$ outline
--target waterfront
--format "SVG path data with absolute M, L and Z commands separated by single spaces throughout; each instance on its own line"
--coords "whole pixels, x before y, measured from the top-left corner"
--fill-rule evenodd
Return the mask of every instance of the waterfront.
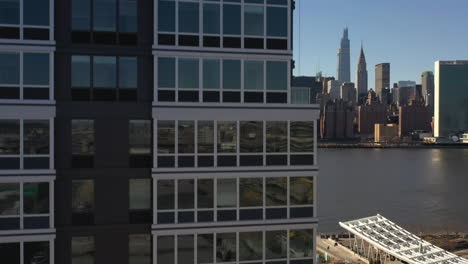
M 320 179 L 318 183 L 319 216 L 320 220 L 319 231 L 323 233 L 342 232 L 337 221 L 344 221 L 372 215 L 379 213 L 403 226 L 413 232 L 468 232 L 468 149 L 319 149 Z

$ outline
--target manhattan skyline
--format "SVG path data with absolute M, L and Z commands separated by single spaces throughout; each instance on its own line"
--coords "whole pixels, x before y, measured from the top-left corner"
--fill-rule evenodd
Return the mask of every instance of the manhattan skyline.
M 340 0 L 316 1 L 297 0 L 294 16 L 294 58 L 296 62 L 295 75 L 315 76 L 319 69 L 326 76 L 336 76 L 337 63 L 336 56 L 343 30 L 347 26 L 349 30 L 349 37 L 351 44 L 351 81 L 356 82 L 356 70 L 362 41 L 364 46 L 369 74 L 369 88 L 375 88 L 375 77 L 374 68 L 376 64 L 388 62 L 392 64 L 391 75 L 391 84 L 403 80 L 413 80 L 420 84 L 421 73 L 428 70 L 434 71 L 434 61 L 443 60 L 468 59 L 468 36 L 463 25 L 468 23 L 463 14 L 468 8 L 468 2 L 461 0 L 449 0 L 441 2 L 416 0 L 412 1 L 395 0 L 390 2 L 369 0 L 353 1 Z M 298 10 L 302 10 L 300 16 Z M 299 28 L 299 16 L 301 21 Z

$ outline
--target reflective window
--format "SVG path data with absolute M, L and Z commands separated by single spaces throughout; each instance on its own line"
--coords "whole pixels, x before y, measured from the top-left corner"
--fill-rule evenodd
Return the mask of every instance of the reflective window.
M 0 3 L 0 24 L 6 24 L 10 25 L 19 24 L 20 20 L 20 0 L 1 0 Z
M 219 121 L 217 125 L 218 135 L 218 152 L 221 153 L 236 153 L 237 149 L 237 123 L 234 121 Z
M 178 80 L 179 82 L 178 87 L 181 89 L 198 89 L 199 85 L 199 63 L 198 59 L 179 59 L 178 64 Z
M 157 194 L 158 198 L 157 199 L 158 201 L 157 205 L 158 210 L 168 210 L 173 209 L 175 208 L 174 203 L 175 186 L 173 180 L 159 180 L 157 184 Z
M 314 203 L 314 186 L 312 177 L 290 177 L 290 205 L 310 205 Z
M 158 121 L 158 153 L 174 153 L 175 151 L 175 121 Z
M 217 182 L 217 204 L 218 208 L 228 208 L 237 207 L 237 183 L 236 179 L 218 179 Z
M 228 89 L 239 90 L 241 87 L 241 62 L 238 60 L 223 60 L 223 89 Z
M 314 231 L 312 230 L 290 230 L 289 235 L 289 247 L 290 245 L 289 256 L 291 258 L 296 258 L 313 257 L 313 251 Z
M 179 2 L 179 7 L 178 5 L 179 11 L 179 29 L 178 31 L 182 33 L 198 33 L 199 31 L 199 4 L 195 3 Z
M 137 76 L 138 71 L 137 58 L 135 57 L 120 57 L 119 60 L 119 88 L 132 89 L 136 89 L 137 87 Z
M 223 7 L 223 34 L 228 35 L 240 35 L 241 33 L 241 9 L 240 5 L 234 5 L 224 4 Z
M 90 236 L 83 236 L 81 237 L 72 237 L 71 244 L 71 264 L 95 264 L 95 246 L 94 237 Z
M 20 154 L 20 120 L 0 120 L 0 155 L 16 155 Z
M 216 235 L 216 259 L 217 263 L 228 262 L 232 262 L 236 261 L 236 256 L 237 252 L 236 247 L 236 233 L 219 233 L 217 234 Z
M 93 63 L 93 81 L 94 87 L 99 88 L 116 88 L 117 82 L 116 84 L 117 76 L 116 57 L 104 56 L 95 56 Z M 99 1 L 105 1 L 101 0 Z
M 24 142 L 24 154 L 49 154 L 49 140 L 50 136 L 49 131 L 49 120 L 25 120 L 24 123 L 24 129 L 23 127 L 24 134 L 23 138 Z
M 129 139 L 130 151 L 129 151 L 131 155 L 146 155 L 151 154 L 152 124 L 150 120 L 130 120 L 129 125 Z
M 244 61 L 244 89 L 247 90 L 263 90 L 264 88 L 264 62 L 262 61 Z
M 220 62 L 219 60 L 211 59 L 204 59 L 203 62 L 203 88 L 206 89 L 220 89 Z
M 194 189 L 194 182 L 193 178 L 188 180 L 178 180 L 178 209 L 193 209 L 194 207 L 194 200 L 195 196 Z
M 94 133 L 94 120 L 72 120 L 72 155 L 94 155 L 94 142 L 95 138 Z
M 160 0 L 158 4 L 158 30 L 160 31 L 171 32 L 175 32 L 175 1 L 166 1 Z
M 220 5 L 218 4 L 204 4 L 203 7 L 203 33 L 208 34 L 219 34 L 220 32 Z
M 240 121 L 240 149 L 241 153 L 259 153 L 263 152 L 263 122 L 259 121 Z
M 19 84 L 20 82 L 20 53 L 0 52 L 0 59 L 1 63 L 0 70 L 0 84 Z M 2 16 L 0 14 L 0 21 Z M 0 2 L 1 6 L 2 2 Z
M 199 179 L 197 183 L 197 189 L 198 187 L 197 196 L 198 201 L 197 204 L 198 208 L 207 209 L 213 208 L 214 206 L 214 184 L 213 179 Z
M 23 64 L 24 62 L 23 69 L 23 83 L 29 85 L 49 85 L 49 53 L 23 53 Z
M 178 264 L 187 264 L 194 263 L 194 235 L 178 235 L 177 239 L 178 239 L 177 243 L 178 251 Z
M 175 70 L 176 67 L 175 58 L 160 58 L 162 57 L 158 58 L 158 77 L 157 75 L 158 83 L 158 87 L 161 88 L 175 88 L 176 71 Z
M 2 262 L 4 262 L 10 264 L 20 264 L 20 243 L 18 242 L 16 243 L 0 243 L 0 256 L 2 256 Z
M 24 242 L 24 263 L 34 263 L 49 264 L 50 262 L 49 251 L 50 253 L 50 243 L 47 241 L 40 241 L 36 242 Z
M 116 32 L 116 16 L 117 0 L 93 0 L 93 18 L 94 24 L 93 29 L 96 31 L 107 31 Z
M 49 24 L 49 0 L 23 0 L 23 17 L 25 25 L 48 26 Z
M 122 32 L 137 32 L 137 2 L 139 1 L 131 0 L 119 0 L 119 31 Z
M 214 235 L 212 234 L 199 234 L 197 237 L 197 259 L 198 259 L 197 263 L 200 264 L 204 264 L 213 263 L 214 261 L 213 255 L 214 241 Z
M 94 180 L 72 180 L 72 190 L 71 194 L 72 198 L 72 211 L 75 213 L 93 213 L 94 209 Z
M 240 232 L 239 235 L 239 261 L 259 260 L 263 260 L 263 232 Z
M 281 231 L 266 231 L 265 238 L 265 249 L 266 259 L 281 259 L 286 258 L 287 250 L 287 231 L 279 230 Z
M 288 13 L 288 9 L 286 8 L 274 7 L 267 7 L 267 34 L 268 36 L 277 37 L 287 37 L 288 33 L 288 19 L 287 21 Z
M 23 183 L 23 209 L 25 214 L 49 214 L 49 182 L 42 182 L 40 183 Z
M 266 152 L 287 152 L 287 133 L 288 129 L 287 122 L 281 121 L 266 121 Z
M 212 121 L 198 121 L 198 153 L 213 153 L 214 151 L 214 122 Z
M 90 5 L 91 1 L 76 0 L 72 0 L 72 29 L 77 30 L 83 30 L 85 31 L 90 30 L 91 24 L 91 20 L 90 13 L 91 7 Z
M 264 34 L 264 7 L 260 6 L 251 6 L 248 5 L 244 6 L 244 34 L 246 35 L 259 36 L 263 36 Z
M 287 205 L 287 178 L 285 177 L 277 177 L 275 178 L 266 178 L 265 183 L 266 181 L 266 206 L 283 206 Z
M 239 197 L 240 207 L 263 207 L 263 178 L 239 178 L 239 193 L 240 193 Z
M 287 62 L 286 62 L 267 61 L 267 70 L 266 68 L 267 74 L 267 84 L 266 89 L 269 90 L 287 90 L 288 88 L 288 66 Z
M 175 241 L 174 236 L 158 236 L 157 239 L 157 263 L 174 263 L 175 259 Z
M 0 216 L 19 215 L 20 205 L 20 183 L 0 183 Z
M 194 153 L 194 139 L 195 141 L 194 121 L 178 121 L 178 153 Z
M 144 210 L 151 209 L 152 202 L 151 195 L 151 179 L 130 179 L 129 184 L 129 210 Z
M 90 59 L 92 59 L 88 56 L 72 56 L 72 87 L 75 88 L 87 88 L 91 87 L 91 72 L 90 74 L 91 66 Z M 81 1 L 84 2 L 86 1 Z
M 291 122 L 290 127 L 290 150 L 292 153 L 297 152 L 314 152 L 314 122 Z
M 147 234 L 133 234 L 129 236 L 129 264 L 151 264 L 152 262 L 151 255 L 152 257 L 152 249 L 151 244 L 152 246 L 151 239 L 152 241 L 151 235 Z

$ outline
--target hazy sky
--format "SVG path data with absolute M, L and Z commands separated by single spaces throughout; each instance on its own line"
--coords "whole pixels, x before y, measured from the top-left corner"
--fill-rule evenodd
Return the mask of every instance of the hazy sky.
M 374 88 L 375 65 L 384 62 L 391 63 L 391 83 L 401 80 L 413 80 L 420 84 L 420 73 L 427 70 L 434 70 L 434 62 L 438 60 L 468 60 L 468 0 L 296 0 L 296 8 L 294 16 L 294 58 L 296 62 L 295 75 L 300 75 L 314 76 L 319 69 L 328 76 L 336 76 L 337 54 L 344 26 L 348 24 L 351 43 L 351 76 L 354 83 L 361 41 L 363 41 L 368 66 L 369 80 L 369 88 Z M 301 41 L 301 58 L 299 61 L 299 32 Z M 301 26 L 299 31 L 299 12 L 301 12 Z

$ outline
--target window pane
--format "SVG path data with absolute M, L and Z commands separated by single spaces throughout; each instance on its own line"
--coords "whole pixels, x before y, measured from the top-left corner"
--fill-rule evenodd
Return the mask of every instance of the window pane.
M 288 67 L 287 62 L 276 62 L 268 61 L 267 64 L 267 85 L 266 89 L 269 90 L 287 90 L 288 88 L 287 77 L 289 73 L 288 72 Z
M 174 263 L 175 259 L 175 241 L 174 236 L 160 236 L 158 237 L 157 238 L 157 263 Z
M 95 248 L 94 237 L 90 236 L 86 237 L 72 237 L 72 251 L 71 249 L 72 264 L 94 264 L 95 262 L 94 258 L 95 254 Z
M 203 88 L 206 89 L 220 89 L 220 61 L 218 60 L 204 59 L 203 62 Z
M 24 53 L 24 75 L 23 80 L 24 84 L 33 85 L 49 85 L 49 53 Z
M 198 33 L 199 31 L 199 4 L 197 3 L 189 3 L 179 2 L 179 32 L 182 33 Z
M 197 248 L 198 246 L 197 252 L 198 264 L 202 264 L 213 263 L 213 259 L 214 235 L 212 234 L 202 234 L 197 236 Z
M 0 216 L 18 215 L 20 214 L 19 210 L 20 206 L 20 183 L 0 183 Z
M 130 137 L 129 141 L 130 149 L 130 154 L 141 155 L 146 155 L 151 154 L 152 124 L 150 120 L 130 120 L 129 127 L 129 131 Z
M 151 239 L 152 241 L 151 235 L 145 234 L 133 234 L 129 236 L 129 264 L 151 264 L 152 249 L 151 244 Z
M 152 200 L 151 199 L 151 179 L 130 179 L 129 184 L 129 210 L 140 210 L 151 209 Z
M 72 56 L 72 87 L 74 88 L 79 87 L 83 87 L 87 88 L 91 87 L 90 68 L 90 57 L 88 56 Z
M 198 59 L 179 59 L 178 71 L 179 87 L 181 89 L 197 89 L 199 86 L 199 63 Z
M 49 183 L 45 182 L 40 183 L 24 183 L 23 188 L 23 192 L 24 214 L 49 214 Z
M 217 184 L 217 204 L 218 208 L 228 208 L 237 207 L 237 183 L 236 179 L 218 179 Z
M 261 61 L 245 61 L 244 64 L 244 89 L 249 90 L 264 90 L 264 66 L 263 68 L 264 63 Z
M 251 6 L 248 5 L 244 6 L 244 35 L 263 36 L 264 34 L 264 8 L 261 6 Z
M 230 89 L 239 90 L 241 87 L 241 62 L 238 60 L 224 60 L 223 63 L 223 89 Z
M 175 58 L 158 58 L 158 87 L 161 88 L 175 88 L 175 77 L 176 79 L 175 69 L 176 67 Z
M 187 264 L 194 263 L 194 235 L 179 235 L 178 238 L 178 264 Z
M 120 57 L 119 60 L 119 88 L 136 89 L 137 87 L 137 75 L 138 71 L 137 58 L 135 57 Z
M 220 5 L 216 4 L 204 4 L 203 7 L 203 33 L 208 34 L 219 34 L 220 32 Z
M 312 205 L 314 202 L 314 192 L 313 177 L 290 177 L 290 205 Z
M 267 34 L 268 36 L 279 37 L 287 37 L 288 28 L 287 13 L 288 9 L 286 8 L 274 7 L 267 7 Z
M 263 122 L 259 121 L 240 121 L 240 147 L 241 153 L 258 153 L 263 152 Z
M 20 0 L 0 0 L 0 24 L 14 24 L 18 25 L 19 24 L 20 10 Z
M 278 177 L 276 178 L 266 178 L 266 206 L 283 206 L 287 204 L 287 178 L 285 177 Z
M 263 207 L 263 182 L 262 178 L 240 178 L 239 186 L 240 198 L 239 196 L 240 203 L 240 207 Z
M 194 201 L 195 197 L 194 190 L 194 181 L 195 180 L 192 179 L 188 180 L 179 180 L 178 183 L 178 209 L 193 209 L 194 207 Z
M 94 65 L 93 70 L 93 81 L 94 87 L 101 88 L 116 88 L 116 78 L 117 80 L 116 73 L 117 73 L 116 68 L 116 57 L 102 56 L 95 56 L 93 61 Z
M 234 121 L 219 121 L 217 125 L 218 133 L 218 152 L 221 153 L 236 153 L 237 151 L 237 123 Z
M 116 14 L 117 0 L 93 0 L 94 5 L 93 6 L 93 15 L 94 23 L 93 21 L 95 31 L 107 31 L 116 32 Z
M 266 144 L 267 152 L 287 152 L 287 122 L 279 121 L 270 121 L 266 123 Z
M 159 180 L 157 184 L 157 205 L 158 205 L 157 209 L 160 210 L 168 210 L 173 209 L 175 208 L 174 204 L 175 196 L 174 198 L 175 190 L 174 180 Z
M 49 26 L 49 0 L 23 0 L 24 5 L 23 10 L 23 14 L 24 24 L 26 25 Z
M 19 120 L 0 120 L 0 155 L 20 155 L 20 124 Z
M 175 151 L 175 121 L 158 121 L 158 153 L 174 153 Z
M 178 152 L 181 153 L 194 153 L 194 136 L 195 138 L 194 129 L 194 121 L 179 121 L 178 124 Z
M 232 262 L 236 261 L 236 233 L 218 233 L 216 236 L 216 260 L 218 263 L 221 262 Z
M 50 249 L 49 242 L 45 241 L 40 241 L 42 242 L 25 242 L 24 245 L 24 263 L 38 263 L 49 264 L 50 262 L 49 255 Z
M 312 230 L 290 230 L 289 234 L 290 244 L 290 258 L 296 258 L 313 257 L 313 251 L 314 231 Z
M 75 30 L 90 30 L 91 21 L 90 14 L 91 12 L 90 1 L 78 0 L 72 0 L 72 29 Z
M 4 262 L 10 264 L 20 264 L 20 244 L 19 242 L 17 243 L 0 243 L 0 256 L 2 256 L 2 262 Z
M 223 34 L 232 35 L 240 35 L 241 33 L 241 10 L 240 5 L 225 5 L 227 4 L 223 5 Z
M 137 1 L 133 0 L 119 0 L 119 31 L 122 32 L 137 32 Z
M 263 232 L 239 232 L 239 261 L 258 260 L 262 260 L 263 256 Z
M 214 151 L 214 121 L 198 121 L 198 153 L 213 153 Z
M 94 155 L 94 120 L 72 120 L 72 154 L 77 155 Z
M 72 211 L 76 213 L 92 213 L 94 210 L 94 180 L 72 180 Z
M 197 196 L 198 194 L 198 208 L 206 209 L 210 209 L 214 207 L 214 186 L 213 179 L 201 179 L 197 181 L 199 182 L 197 186 L 198 190 Z
M 282 259 L 286 258 L 287 250 L 287 231 L 266 231 L 266 235 L 265 239 L 266 247 L 265 245 L 266 251 L 266 259 Z
M 173 1 L 159 1 L 158 8 L 158 30 L 160 31 L 171 32 L 175 32 L 175 2 Z
M 20 57 L 19 53 L 8 53 L 0 52 L 0 62 L 1 60 L 0 69 L 0 84 L 15 84 L 19 85 L 20 81 Z
M 49 120 L 24 120 L 24 154 L 49 154 L 49 140 L 50 136 L 49 131 Z
M 291 122 L 290 126 L 290 134 L 291 132 L 290 140 L 290 144 L 291 152 L 314 152 L 314 122 Z

